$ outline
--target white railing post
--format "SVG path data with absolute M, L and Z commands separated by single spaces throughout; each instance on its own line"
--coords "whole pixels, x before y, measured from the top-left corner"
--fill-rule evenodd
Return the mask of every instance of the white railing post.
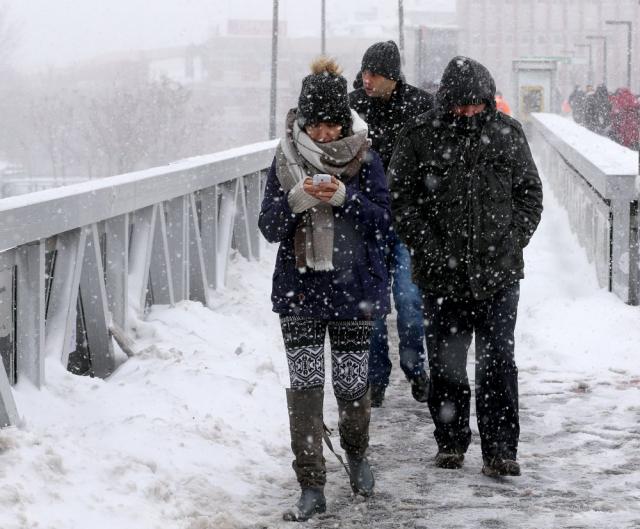
M 171 271 L 173 275 L 173 290 L 176 302 L 183 300 L 188 299 L 189 289 L 189 244 L 188 219 L 189 209 L 187 196 L 181 196 L 166 203 L 167 221 L 166 225 Z
M 19 417 L 16 405 L 13 396 L 10 383 L 3 365 L 0 361 L 0 427 L 11 426 L 17 425 L 19 421 Z
M 260 235 L 258 227 L 258 221 L 262 198 L 262 172 L 257 172 L 250 175 L 245 176 L 246 201 L 247 223 L 248 237 L 249 237 L 252 254 L 252 258 L 258 260 L 260 257 Z
M 106 236 L 106 263 L 105 268 L 107 297 L 112 318 L 112 324 L 116 325 L 125 332 L 127 328 L 128 294 L 129 234 L 130 228 L 129 213 L 106 220 L 105 224 Z
M 86 228 L 79 228 L 59 235 L 56 242 L 56 254 L 55 271 L 49 299 L 49 305 L 45 330 L 45 350 L 47 355 L 59 356 L 64 366 L 68 365 L 69 355 L 75 348 L 76 309 L 78 292 L 86 242 Z
M 173 268 L 167 230 L 167 223 L 164 205 L 162 202 L 157 205 L 157 212 L 155 226 L 155 232 L 152 244 L 152 258 L 150 266 L 150 274 L 153 297 L 153 302 L 157 304 L 168 304 L 172 306 L 175 304 L 175 294 L 173 276 L 176 272 Z
M 218 279 L 218 268 L 217 264 L 219 221 L 219 197 L 218 186 L 214 186 L 203 190 L 200 194 L 201 208 L 201 231 L 203 250 L 203 255 L 208 283 L 208 287 L 212 289 L 218 289 L 221 285 Z
M 209 306 L 209 291 L 204 258 L 203 248 L 196 202 L 194 194 L 190 194 L 188 198 L 189 214 L 188 218 L 189 232 L 189 273 L 190 277 L 189 286 L 189 299 L 202 302 L 205 306 Z
M 128 302 L 139 317 L 143 316 L 151 265 L 153 242 L 156 224 L 157 206 L 153 205 L 132 213 L 133 226 L 130 245 L 129 272 L 128 284 L 129 288 Z
M 226 284 L 226 275 L 234 230 L 234 221 L 236 216 L 239 182 L 237 179 L 234 183 L 221 185 L 221 193 L 219 217 L 219 226 L 217 242 L 218 246 L 216 252 L 217 263 L 216 268 L 218 276 L 216 282 L 219 286 Z
M 45 346 L 45 288 L 46 283 L 45 268 L 45 240 L 18 247 L 16 254 L 17 274 L 16 335 L 17 365 L 18 379 L 24 377 L 40 388 L 45 382 L 44 356 Z
M 84 255 L 82 272 L 80 278 L 80 292 L 88 346 L 91 362 L 91 373 L 101 378 L 107 378 L 115 369 L 115 360 L 112 342 L 109 332 L 109 316 L 99 236 L 97 227 L 95 223 L 87 229 L 86 246 Z

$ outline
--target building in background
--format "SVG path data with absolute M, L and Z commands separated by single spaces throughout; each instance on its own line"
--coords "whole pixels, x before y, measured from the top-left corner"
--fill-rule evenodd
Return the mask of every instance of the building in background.
M 36 95 L 44 110 L 30 121 L 38 122 L 39 136 L 18 142 L 15 131 L 26 120 L 19 114 L 6 142 L 13 154 L 4 158 L 30 176 L 93 177 L 123 171 L 101 167 L 99 160 L 115 158 L 122 150 L 116 140 L 134 150 L 145 126 L 159 134 L 147 134 L 149 144 L 137 149 L 145 155 L 130 163 L 131 170 L 155 165 L 180 157 L 209 153 L 267 139 L 268 134 L 271 72 L 271 19 L 229 19 L 225 26 L 217 27 L 206 40 L 187 46 L 113 53 L 49 72 L 41 78 Z M 404 73 L 409 83 L 433 91 L 448 61 L 457 54 L 465 54 L 487 65 L 507 100 L 517 109 L 522 95 L 514 83 L 525 78 L 513 72 L 538 63 L 552 65 L 554 100 L 543 110 L 555 110 L 576 84 L 585 85 L 590 77 L 601 83 L 604 71 L 603 41 L 585 39 L 590 35 L 607 37 L 608 88 L 612 91 L 627 83 L 626 26 L 605 25 L 605 20 L 628 20 L 633 22 L 633 50 L 632 91 L 640 92 L 640 6 L 637 0 L 449 0 L 404 0 Z M 398 2 L 380 1 L 351 10 L 339 8 L 337 2 L 327 13 L 327 53 L 338 60 L 349 83 L 355 79 L 364 51 L 374 42 L 392 39 L 398 42 Z M 320 33 L 309 37 L 291 36 L 285 20 L 279 26 L 277 110 L 277 136 L 283 135 L 285 111 L 296 105 L 302 78 L 309 73 L 309 64 L 321 51 Z M 146 125 L 130 108 L 142 107 L 146 101 L 153 112 Z M 174 109 L 159 105 L 167 94 L 180 100 L 184 93 L 187 100 Z M 145 85 L 166 85 L 166 89 L 147 101 Z M 534 91 L 527 95 L 527 103 L 544 100 Z M 48 137 L 60 138 L 64 148 L 47 143 Z M 114 118 L 100 122 L 95 109 Z M 23 100 L 23 107 L 28 111 L 41 108 Z M 177 139 L 159 133 L 177 129 Z M 4 107 L 12 107 L 14 99 L 4 97 Z M 110 107 L 123 107 L 119 116 Z M 177 155 L 163 145 L 174 145 Z M 309 18 L 319 18 L 319 13 L 309 13 Z M 139 105 L 132 98 L 137 95 L 142 98 Z
M 591 69 L 595 85 L 604 82 L 604 48 L 602 40 L 586 40 L 589 35 L 607 36 L 607 85 L 610 91 L 627 84 L 627 38 L 625 26 L 613 26 L 605 24 L 605 20 L 627 20 L 633 22 L 633 43 L 632 90 L 637 93 L 640 89 L 640 37 L 640 6 L 637 0 L 457 0 L 457 21 L 459 28 L 459 51 L 485 64 L 495 76 L 498 87 L 512 100 L 515 96 L 513 89 L 513 61 L 517 59 L 536 58 L 558 58 L 557 80 L 560 91 L 565 98 L 575 84 L 585 85 L 590 79 L 589 48 L 576 46 L 590 43 L 592 52 Z
M 405 2 L 406 38 L 411 44 L 414 51 L 413 72 L 413 81 L 417 86 L 431 91 L 435 89 L 441 78 L 445 67 L 449 60 L 458 53 L 458 23 L 455 8 L 455 2 L 427 2 L 414 0 Z
M 415 54 L 415 69 L 414 76 L 416 85 L 432 92 L 436 90 L 445 68 L 450 59 L 458 54 L 458 27 L 454 25 L 446 25 L 438 26 L 432 25 L 421 25 L 412 29 L 412 36 L 414 40 Z

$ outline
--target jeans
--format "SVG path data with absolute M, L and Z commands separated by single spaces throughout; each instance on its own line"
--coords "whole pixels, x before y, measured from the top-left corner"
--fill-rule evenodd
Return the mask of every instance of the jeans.
M 412 281 L 411 272 L 411 257 L 408 249 L 396 236 L 396 240 L 392 247 L 391 262 L 392 291 L 397 315 L 397 327 L 399 338 L 399 348 L 400 366 L 408 380 L 423 376 L 425 358 L 423 313 L 421 291 Z M 369 384 L 388 386 L 392 366 L 389 354 L 388 331 L 385 317 L 375 320 L 371 339 L 369 365 Z
M 428 402 L 435 427 L 434 434 L 439 450 L 465 453 L 471 440 L 469 421 L 471 392 L 467 375 L 467 354 L 474 332 L 476 345 L 475 388 L 477 422 L 481 440 L 482 455 L 486 458 L 497 456 L 512 459 L 516 458 L 519 435 L 518 385 L 514 351 L 514 334 L 519 296 L 519 283 L 517 282 L 503 288 L 487 300 L 475 300 L 469 295 L 458 297 L 424 294 L 426 340 L 431 376 L 431 385 Z

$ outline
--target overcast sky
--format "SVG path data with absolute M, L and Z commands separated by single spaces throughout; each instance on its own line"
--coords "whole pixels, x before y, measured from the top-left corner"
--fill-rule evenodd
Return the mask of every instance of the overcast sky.
M 268 0 L 4 0 L 10 18 L 18 30 L 20 41 L 13 62 L 31 69 L 53 64 L 62 65 L 107 52 L 200 43 L 215 27 L 225 28 L 227 18 L 271 19 L 272 2 Z M 320 0 L 280 0 L 281 18 L 287 20 L 289 35 L 319 35 L 319 17 L 315 18 L 309 14 L 320 11 Z M 393 0 L 327 0 L 327 18 L 329 24 L 333 16 L 343 16 L 373 4 L 379 5 L 391 17 L 397 12 L 397 2 Z M 405 4 L 418 3 L 431 6 L 453 5 L 455 0 L 409 0 Z

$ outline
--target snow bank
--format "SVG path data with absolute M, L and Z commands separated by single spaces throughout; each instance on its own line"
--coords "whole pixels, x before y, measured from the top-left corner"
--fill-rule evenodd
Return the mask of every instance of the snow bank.
M 519 332 L 519 358 L 546 370 L 562 372 L 573 371 L 603 375 L 608 370 L 633 371 L 640 375 L 640 308 L 627 305 L 613 294 L 599 287 L 593 265 L 588 262 L 584 251 L 571 231 L 567 212 L 561 207 L 547 186 L 545 186 L 545 205 L 541 223 L 530 244 L 525 250 L 525 280 L 521 282 L 521 303 L 517 325 Z
M 281 484 L 291 478 L 287 418 L 283 388 L 288 380 L 276 315 L 271 312 L 267 290 L 273 265 L 270 251 L 259 265 L 239 259 L 230 266 L 228 290 L 214 295 L 214 311 L 193 302 L 182 302 L 173 309 L 155 306 L 145 321 L 136 322 L 138 355 L 120 367 L 107 381 L 74 376 L 64 371 L 56 360 L 49 361 L 47 387 L 39 392 L 26 383 L 17 387 L 16 400 L 24 421 L 23 428 L 0 430 L 0 527 L 7 529 L 34 527 L 64 529 L 163 528 L 214 529 L 247 527 L 246 502 L 251 497 L 252 516 L 261 509 L 270 514 L 275 498 L 282 500 Z

